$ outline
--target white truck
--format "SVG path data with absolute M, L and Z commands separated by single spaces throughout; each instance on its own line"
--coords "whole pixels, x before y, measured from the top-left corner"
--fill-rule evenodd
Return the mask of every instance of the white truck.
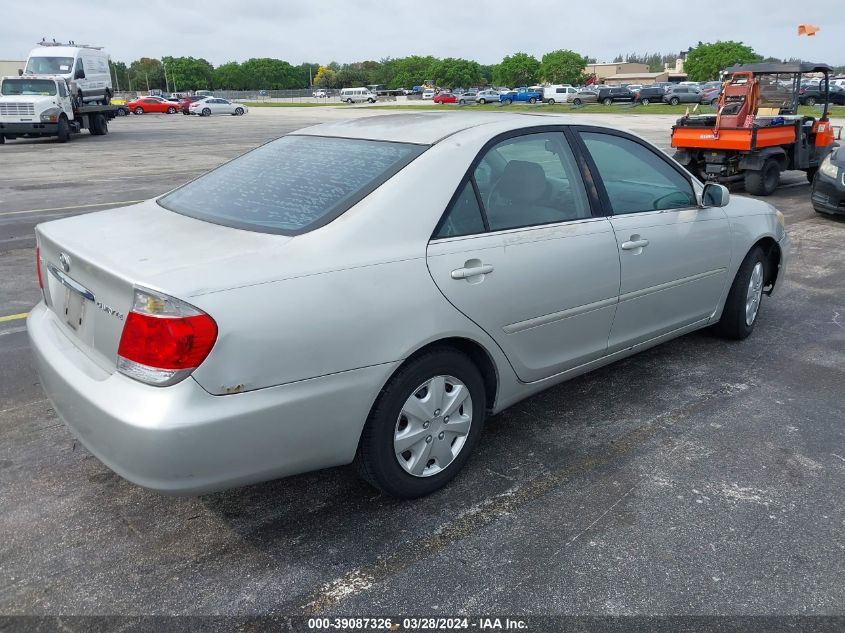
M 110 105 L 81 105 L 71 92 L 67 79 L 62 76 L 38 75 L 25 75 L 16 77 L 4 77 L 0 79 L 0 145 L 6 140 L 22 137 L 34 137 L 55 136 L 59 142 L 67 142 L 73 134 L 87 128 L 92 135 L 104 135 L 108 133 L 108 121 L 116 116 L 119 107 Z

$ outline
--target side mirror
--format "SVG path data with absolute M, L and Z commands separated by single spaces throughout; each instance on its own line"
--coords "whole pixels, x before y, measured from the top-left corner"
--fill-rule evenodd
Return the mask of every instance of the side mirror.
M 18 76 L 23 76 L 23 69 L 18 69 Z
M 701 207 L 724 207 L 728 205 L 730 198 L 730 193 L 726 186 L 715 183 L 707 183 L 704 187 L 701 198 Z
M 85 77 L 85 73 L 83 69 L 77 69 L 77 70 L 74 75 L 74 79 L 84 79 Z

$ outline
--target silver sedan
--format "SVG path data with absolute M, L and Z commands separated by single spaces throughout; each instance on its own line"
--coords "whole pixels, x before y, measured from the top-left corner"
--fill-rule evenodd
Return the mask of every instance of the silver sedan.
M 172 493 L 198 493 L 354 462 L 364 479 L 392 495 L 411 497 L 430 493 L 447 483 L 465 465 L 482 432 L 486 418 L 545 388 L 707 325 L 729 339 L 747 338 L 760 318 L 762 297 L 781 284 L 789 248 L 782 215 L 765 201 L 731 196 L 721 184 L 703 185 L 671 159 L 636 135 L 563 117 L 513 114 L 415 113 L 372 117 L 311 127 L 270 142 L 161 197 L 137 205 L 48 222 L 37 227 L 37 259 L 43 299 L 27 317 L 30 340 L 44 389 L 69 428 L 93 454 L 122 476 L 143 486 Z
M 212 97 L 207 98 L 199 101 L 192 102 L 189 107 L 189 114 L 197 114 L 201 116 L 209 116 L 217 114 L 227 114 L 236 116 L 240 116 L 248 112 L 248 107 L 241 103 L 231 102 L 225 99 Z

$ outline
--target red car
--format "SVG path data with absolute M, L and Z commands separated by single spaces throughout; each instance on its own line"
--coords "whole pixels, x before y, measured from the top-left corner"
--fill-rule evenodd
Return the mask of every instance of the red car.
M 433 96 L 433 103 L 457 103 L 457 98 L 455 94 L 449 93 L 441 93 Z
M 149 113 L 165 113 L 172 114 L 176 113 L 179 109 L 180 104 L 173 102 L 167 101 L 158 97 L 140 97 L 126 104 L 130 111 L 138 115 Z
M 190 115 L 190 107 L 191 103 L 204 99 L 208 97 L 208 95 L 193 95 L 182 98 L 179 104 L 181 112 L 186 115 Z

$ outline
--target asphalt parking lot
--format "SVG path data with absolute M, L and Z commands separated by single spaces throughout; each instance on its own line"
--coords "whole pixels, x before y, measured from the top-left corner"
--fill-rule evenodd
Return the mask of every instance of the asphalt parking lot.
M 431 614 L 719 614 L 724 615 L 843 614 L 845 584 L 845 221 L 813 213 L 804 174 L 790 173 L 770 202 L 785 213 L 794 248 L 786 282 L 764 304 L 754 335 L 733 344 L 699 331 L 532 397 L 490 420 L 476 453 L 451 486 L 429 497 L 409 502 L 381 496 L 343 467 L 196 498 L 167 498 L 122 481 L 77 444 L 50 408 L 32 365 L 22 319 L 1 317 L 25 313 L 38 299 L 32 227 L 39 222 L 147 198 L 163 192 L 273 137 L 330 118 L 379 114 L 367 108 L 254 109 L 246 116 L 209 118 L 151 115 L 114 120 L 108 137 L 80 135 L 64 146 L 49 140 L 18 140 L 0 147 L 0 532 L 0 614 Z M 673 117 L 606 116 L 599 119 L 631 128 L 666 149 Z

